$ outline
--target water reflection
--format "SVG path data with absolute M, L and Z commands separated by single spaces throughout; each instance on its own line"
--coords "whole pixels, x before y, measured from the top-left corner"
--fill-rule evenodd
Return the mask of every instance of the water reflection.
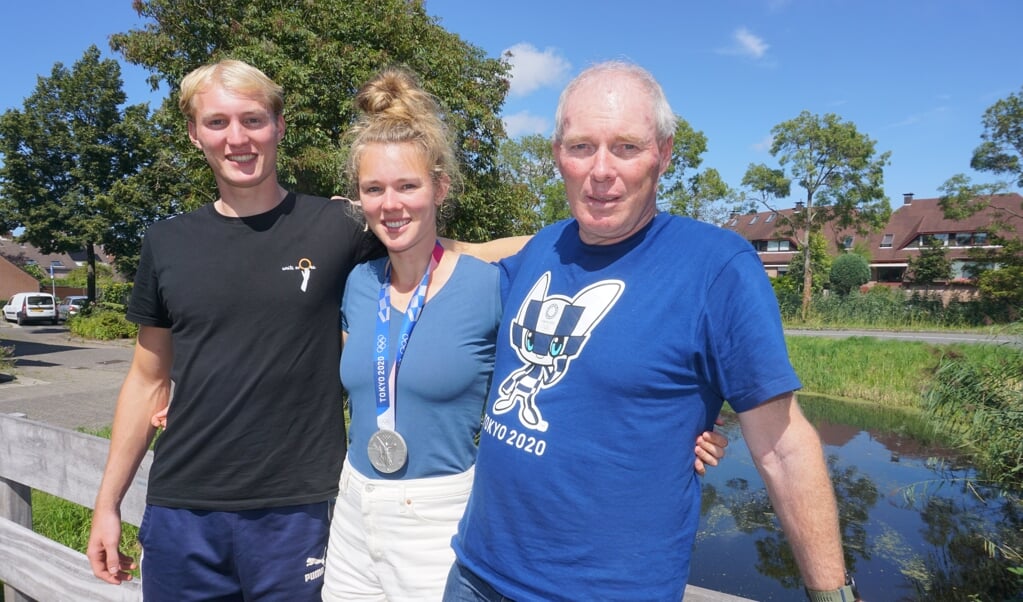
M 942 448 L 919 418 L 875 408 L 801 396 L 801 403 L 821 434 L 838 500 L 847 564 L 856 576 L 863 598 L 869 601 L 1023 601 L 1023 578 L 1009 569 L 1022 566 L 1018 554 L 1023 551 L 1023 505 L 1018 494 L 985 487 L 965 460 L 950 449 Z M 730 437 L 728 457 L 722 466 L 710 471 L 704 483 L 701 524 L 694 553 L 690 583 L 762 601 L 805 599 L 796 566 L 734 418 L 720 429 Z

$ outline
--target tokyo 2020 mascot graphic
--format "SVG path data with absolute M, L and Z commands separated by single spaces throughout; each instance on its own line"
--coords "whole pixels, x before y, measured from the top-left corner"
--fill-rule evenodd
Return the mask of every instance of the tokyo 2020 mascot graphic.
M 514 371 L 500 384 L 498 397 L 491 408 L 495 415 L 505 414 L 518 406 L 518 418 L 524 427 L 546 433 L 548 425 L 535 401 L 538 392 L 555 384 L 567 373 L 571 360 L 580 354 L 592 331 L 611 309 L 625 288 L 624 282 L 617 280 L 606 280 L 588 286 L 571 298 L 561 295 L 546 296 L 550 280 L 550 271 L 540 277 L 523 302 L 510 328 L 511 345 L 524 363 L 523 367 Z

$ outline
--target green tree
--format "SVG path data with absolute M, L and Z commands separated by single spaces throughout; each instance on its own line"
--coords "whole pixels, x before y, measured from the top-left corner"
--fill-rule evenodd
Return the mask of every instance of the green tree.
M 1023 206 L 1019 210 L 1003 204 L 993 205 L 992 201 L 1004 190 L 1004 183 L 987 183 L 975 184 L 965 174 L 956 174 L 944 182 L 939 188 L 942 193 L 939 203 L 947 219 L 962 220 L 983 211 L 988 211 L 992 219 L 991 228 L 997 231 L 1012 229 L 1011 223 L 1018 220 L 1023 221 Z
M 570 216 L 564 185 L 554 160 L 551 139 L 540 134 L 531 134 L 515 140 L 509 139 L 502 141 L 499 148 L 498 165 L 502 180 L 506 186 L 523 188 L 528 200 L 525 201 L 537 215 L 538 220 L 536 226 L 545 226 Z
M 974 152 L 970 166 L 977 170 L 1006 175 L 1016 179 L 1016 186 L 1023 187 L 1023 118 L 1023 86 L 1019 94 L 1010 94 L 1007 98 L 999 100 L 985 111 L 982 121 L 984 128 L 982 135 L 983 142 Z
M 875 155 L 875 141 L 858 131 L 853 123 L 841 120 L 837 115 L 827 114 L 822 117 L 803 111 L 797 118 L 781 123 L 772 128 L 773 140 L 771 154 L 778 158 L 782 173 L 773 172 L 765 166 L 750 166 L 743 181 L 766 198 L 775 198 L 784 189 L 785 169 L 791 174 L 788 178 L 805 192 L 804 208 L 779 221 L 779 227 L 784 228 L 799 241 L 802 252 L 804 285 L 801 309 L 802 317 L 806 319 L 811 299 L 814 273 L 809 242 L 811 234 L 820 232 L 825 224 L 832 223 L 836 229 L 854 228 L 864 234 L 885 224 L 892 210 L 883 189 L 883 168 L 889 163 L 890 151 Z
M 928 238 L 926 247 L 921 248 L 918 255 L 909 259 L 907 269 L 904 276 L 906 282 L 925 285 L 925 288 L 936 282 L 950 280 L 952 276 L 952 266 L 948 256 L 948 251 L 940 240 L 933 238 Z
M 104 245 L 106 252 L 113 256 L 116 271 L 132 280 L 138 264 L 142 238 L 149 225 L 161 219 L 178 214 L 194 206 L 193 201 L 199 189 L 189 177 L 188 160 L 176 144 L 184 133 L 174 131 L 181 121 L 180 114 L 158 111 L 147 126 L 131 120 L 127 124 L 137 137 L 141 155 L 147 158 L 146 164 L 132 177 L 116 182 L 109 192 L 99 196 L 98 203 L 109 213 L 117 212 L 120 216 L 108 232 Z M 202 189 L 202 197 L 208 200 L 215 200 Z
M 88 278 L 88 266 L 81 266 L 72 270 L 63 278 L 58 282 L 64 286 L 82 288 L 87 286 Z M 95 277 L 97 288 L 102 289 L 114 282 L 114 273 L 112 268 L 101 263 L 96 265 L 95 273 Z
M 3 165 L 0 169 L 0 194 L 4 199 L 4 221 L 24 228 L 20 239 L 32 243 L 45 253 L 85 250 L 89 268 L 88 297 L 95 300 L 95 246 L 106 242 L 121 218 L 121 212 L 109 203 L 108 195 L 115 185 L 141 169 L 147 159 L 139 152 L 139 137 L 144 135 L 149 113 L 147 105 L 136 105 L 121 109 L 126 99 L 122 86 L 119 64 L 114 60 L 101 60 L 99 49 L 92 45 L 69 70 L 60 63 L 55 64 L 49 77 L 39 78 L 36 90 L 26 99 L 22 110 L 12 109 L 0 116 L 0 152 L 3 156 Z
M 1023 277 L 1023 242 L 1015 234 L 1019 223 L 1023 221 L 1023 206 L 1017 207 L 1013 204 L 993 203 L 1008 186 L 1003 182 L 974 184 L 965 174 L 955 174 L 941 186 L 942 195 L 940 203 L 946 218 L 958 220 L 983 212 L 992 219 L 986 230 L 990 243 L 983 247 L 970 249 L 969 254 L 972 261 L 982 268 L 976 273 L 978 287 L 983 298 L 1016 312 L 1023 308 L 1023 294 L 1019 285 Z M 1023 186 L 1023 90 L 998 101 L 986 110 L 982 119 L 983 128 L 982 144 L 975 149 L 971 162 L 974 169 L 1012 178 L 1017 186 Z
M 420 75 L 427 90 L 437 96 L 449 111 L 465 181 L 457 212 L 448 221 L 448 234 L 471 241 L 520 232 L 530 222 L 529 209 L 509 204 L 522 196 L 510 193 L 500 182 L 496 163 L 498 146 L 504 131 L 498 114 L 507 90 L 508 63 L 486 57 L 483 51 L 444 29 L 426 13 L 421 0 L 319 0 L 315 2 L 282 2 L 278 0 L 225 0 L 214 5 L 202 0 L 136 0 L 133 5 L 139 15 L 152 21 L 143 28 L 112 36 L 110 44 L 128 60 L 152 71 L 151 84 L 165 83 L 172 91 L 162 109 L 174 114 L 179 80 L 197 66 L 231 56 L 258 66 L 285 89 L 287 133 L 280 147 L 279 169 L 282 182 L 293 190 L 323 194 L 351 189 L 341 174 L 346 146 L 344 136 L 356 115 L 352 99 L 360 86 L 383 67 L 401 63 Z M 195 189 L 184 205 L 193 206 L 213 199 L 216 187 L 200 153 L 189 146 L 181 118 L 177 117 L 173 144 L 185 160 L 184 173 Z
M 659 182 L 658 193 L 659 204 L 672 213 L 712 223 L 722 223 L 730 211 L 728 207 L 722 206 L 722 202 L 734 200 L 734 193 L 721 177 L 716 169 L 711 168 L 689 175 L 692 170 L 696 170 L 702 163 L 702 155 L 707 151 L 707 137 L 703 132 L 695 130 L 685 119 L 676 116 L 676 127 L 674 135 L 672 158 L 667 169 Z
M 785 278 L 792 281 L 794 287 L 805 297 L 804 286 L 810 285 L 810 294 L 819 293 L 828 286 L 831 271 L 832 259 L 828 253 L 827 240 L 820 232 L 814 232 L 809 235 L 809 239 L 804 248 L 809 251 L 805 254 L 795 254 L 789 263 Z M 810 259 L 810 271 L 812 278 L 806 279 L 806 265 L 804 258 L 807 254 Z M 807 315 L 802 315 L 804 320 Z
M 791 181 L 782 169 L 773 169 L 763 164 L 749 164 L 741 183 L 747 191 L 747 205 L 744 212 L 757 213 L 757 204 L 761 204 L 774 211 L 779 211 L 778 200 L 789 198 L 791 190 Z
M 38 280 L 41 285 L 49 286 L 50 282 L 49 274 L 42 269 L 38 264 L 32 264 L 30 265 L 26 265 L 20 266 L 22 270 Z
M 854 253 L 846 253 L 836 258 L 832 263 L 830 274 L 831 289 L 842 295 L 846 295 L 866 283 L 870 280 L 870 270 L 868 261 L 861 255 Z
M 1012 265 L 983 271 L 977 279 L 977 285 L 982 297 L 1013 309 L 1017 317 L 1023 309 L 1023 265 Z

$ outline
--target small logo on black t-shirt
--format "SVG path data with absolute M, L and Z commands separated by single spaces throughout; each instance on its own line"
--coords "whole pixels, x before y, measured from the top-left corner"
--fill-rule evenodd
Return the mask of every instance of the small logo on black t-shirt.
M 281 267 L 282 271 L 293 271 L 298 270 L 301 274 L 301 282 L 299 287 L 302 292 L 306 291 L 312 270 L 316 269 L 311 260 L 307 258 L 301 258 L 296 265 L 289 265 Z

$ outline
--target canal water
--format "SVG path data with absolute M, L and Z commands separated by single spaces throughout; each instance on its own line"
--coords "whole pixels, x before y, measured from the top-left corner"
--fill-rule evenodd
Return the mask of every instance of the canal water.
M 801 395 L 801 405 L 820 433 L 838 499 L 846 562 L 857 580 L 862 598 L 869 602 L 1023 601 L 1023 578 L 1009 569 L 1023 566 L 1023 503 L 1020 492 L 1007 491 L 986 485 L 960 453 L 942 445 L 917 415 Z M 709 470 L 704 482 L 702 512 L 689 583 L 761 601 L 806 600 L 797 569 L 741 435 L 737 420 L 733 414 L 719 430 L 729 437 L 728 455 L 720 466 Z

